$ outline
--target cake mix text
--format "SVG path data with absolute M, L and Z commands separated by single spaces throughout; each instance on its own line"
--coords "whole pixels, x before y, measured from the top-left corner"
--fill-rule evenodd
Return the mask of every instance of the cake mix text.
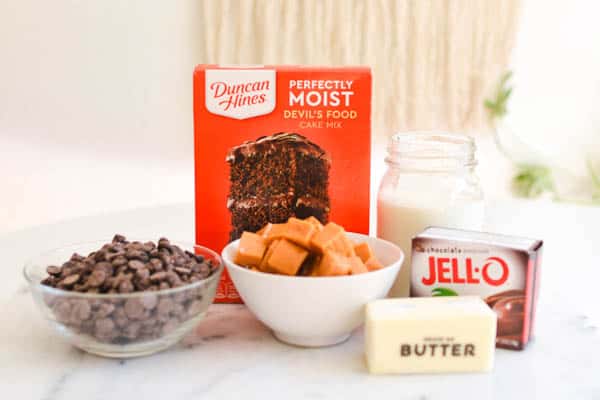
M 291 80 L 289 83 L 289 106 L 314 107 L 350 107 L 352 98 L 354 95 L 352 88 L 353 84 L 353 80 Z

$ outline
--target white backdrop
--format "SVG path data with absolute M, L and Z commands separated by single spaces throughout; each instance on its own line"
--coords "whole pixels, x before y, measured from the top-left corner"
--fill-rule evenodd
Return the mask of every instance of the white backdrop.
M 199 60 L 197 43 L 200 39 L 198 1 L 184 0 L 171 2 L 142 0 L 89 2 L 70 0 L 43 2 L 33 0 L 5 1 L 0 7 L 0 233 L 72 217 L 175 202 L 191 202 L 193 197 L 192 69 Z M 599 2 L 525 0 L 514 57 L 516 91 L 511 106 L 510 122 L 530 143 L 574 169 L 579 169 L 582 150 L 600 135 L 600 25 L 596 20 L 600 7 Z M 479 138 L 482 181 L 490 197 L 506 196 L 509 167 L 495 150 L 489 138 Z

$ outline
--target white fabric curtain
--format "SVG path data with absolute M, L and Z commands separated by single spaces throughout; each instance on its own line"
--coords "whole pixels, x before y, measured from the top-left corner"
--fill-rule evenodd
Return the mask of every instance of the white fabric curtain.
M 506 70 L 514 40 L 521 0 L 305 0 L 301 1 L 259 0 L 204 0 L 200 6 L 202 26 L 201 63 L 264 64 L 371 65 L 374 75 L 373 125 L 376 141 L 381 141 L 395 131 L 442 128 L 474 132 L 487 129 L 488 119 L 482 102 L 492 92 L 498 79 Z

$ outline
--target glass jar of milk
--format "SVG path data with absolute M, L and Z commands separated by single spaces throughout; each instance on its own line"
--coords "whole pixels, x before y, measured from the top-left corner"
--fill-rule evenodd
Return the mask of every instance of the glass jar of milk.
M 388 168 L 379 187 L 377 215 L 377 236 L 395 243 L 402 248 L 406 256 L 403 266 L 390 293 L 394 297 L 405 297 L 409 295 L 411 254 L 411 239 L 428 226 L 436 226 L 476 230 L 482 230 L 484 215 L 484 204 L 483 193 L 475 172 L 476 161 L 474 139 L 464 135 L 440 132 L 415 132 L 393 135 L 388 150 L 386 161 Z

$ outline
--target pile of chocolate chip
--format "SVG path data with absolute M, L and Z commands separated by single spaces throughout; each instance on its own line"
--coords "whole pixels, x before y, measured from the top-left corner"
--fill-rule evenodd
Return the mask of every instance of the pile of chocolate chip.
M 197 287 L 165 294 L 156 291 L 184 286 L 203 280 L 215 273 L 218 267 L 216 262 L 182 249 L 162 237 L 157 243 L 129 241 L 122 235 L 115 235 L 112 241 L 86 256 L 75 254 L 61 266 L 47 266 L 48 275 L 41 284 L 73 292 L 104 294 L 125 294 L 137 292 L 147 292 L 133 297 L 122 297 L 98 296 L 93 298 L 46 295 L 44 300 L 51 309 L 56 319 L 78 333 L 90 335 L 103 342 L 116 343 L 125 343 L 155 339 L 172 331 L 207 307 L 204 303 L 213 297 L 209 291 L 214 291 L 218 282 L 213 280 Z

